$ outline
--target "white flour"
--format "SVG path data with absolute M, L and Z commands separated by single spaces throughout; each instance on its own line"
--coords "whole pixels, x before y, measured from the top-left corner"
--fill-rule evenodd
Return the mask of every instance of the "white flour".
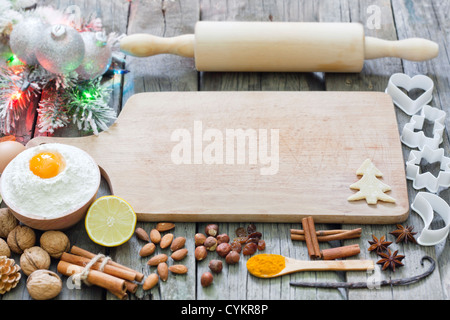
M 100 176 L 98 167 L 85 152 L 72 146 L 60 144 L 45 144 L 32 148 L 28 149 L 18 155 L 7 167 L 4 171 L 1 177 L 1 189 L 4 200 L 13 208 L 17 210 L 20 214 L 28 216 L 38 216 L 44 218 L 54 218 L 77 209 L 89 201 L 99 186 Z M 62 155 L 66 163 L 65 170 L 53 178 L 47 179 L 43 179 L 35 175 L 31 172 L 29 167 L 30 159 L 35 155 L 39 153 L 56 151 Z

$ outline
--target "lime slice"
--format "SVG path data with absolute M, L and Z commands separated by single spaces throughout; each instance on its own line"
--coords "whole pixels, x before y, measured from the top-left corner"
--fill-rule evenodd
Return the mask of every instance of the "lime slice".
M 85 219 L 85 227 L 89 237 L 93 242 L 106 247 L 113 247 L 118 246 L 128 241 L 134 233 L 137 220 L 137 217 L 131 205 L 124 200 L 116 196 L 105 196 L 100 198 L 99 198 L 90 206 Z

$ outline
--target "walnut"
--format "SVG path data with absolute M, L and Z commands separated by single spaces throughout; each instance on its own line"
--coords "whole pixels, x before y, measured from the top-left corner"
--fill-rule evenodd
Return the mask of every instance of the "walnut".
M 8 234 L 18 225 L 18 221 L 12 213 L 8 208 L 1 208 L 0 211 L 0 238 L 7 238 Z
M 0 256 L 5 256 L 9 258 L 11 257 L 11 252 L 9 247 L 7 243 L 1 237 L 0 240 Z
M 38 300 L 48 300 L 53 298 L 57 296 L 61 292 L 62 288 L 62 282 L 59 276 L 55 273 L 51 271 L 47 270 L 37 270 L 30 274 L 27 280 L 26 285 L 28 292 L 33 299 Z
M 26 226 L 18 225 L 10 232 L 7 238 L 7 242 L 12 252 L 19 254 L 22 254 L 25 249 L 30 248 L 34 246 L 36 242 L 36 236 L 34 230 Z
M 60 231 L 47 231 L 42 234 L 40 241 L 40 246 L 53 258 L 59 259 L 64 252 L 68 252 L 70 248 L 70 241 L 66 234 Z
M 49 255 L 45 250 L 37 246 L 29 248 L 24 250 L 24 251 L 20 258 L 20 265 L 25 275 L 29 276 L 33 272 L 39 269 L 47 269 L 50 267 L 51 259 Z

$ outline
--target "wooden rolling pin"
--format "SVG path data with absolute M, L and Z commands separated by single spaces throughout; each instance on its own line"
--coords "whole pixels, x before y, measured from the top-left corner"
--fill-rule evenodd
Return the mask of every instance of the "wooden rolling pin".
M 196 23 L 195 34 L 185 35 L 169 38 L 163 38 L 145 34 L 134 34 L 123 38 L 120 44 L 122 52 L 139 57 L 145 57 L 164 53 L 194 58 L 197 71 L 282 72 L 361 72 L 365 60 L 386 57 L 396 57 L 409 60 L 420 61 L 431 59 L 437 56 L 439 49 L 437 43 L 424 39 L 414 38 L 397 41 L 389 41 L 365 36 L 363 26 L 358 23 L 314 23 L 292 22 L 205 22 Z

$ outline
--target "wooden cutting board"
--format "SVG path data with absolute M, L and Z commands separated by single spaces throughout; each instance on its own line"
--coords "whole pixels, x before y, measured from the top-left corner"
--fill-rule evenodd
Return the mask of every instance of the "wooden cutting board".
M 405 221 L 409 212 L 409 207 L 403 158 L 394 108 L 391 98 L 384 93 L 364 92 L 168 92 L 138 94 L 129 99 L 118 119 L 109 130 L 98 135 L 79 138 L 61 138 L 39 137 L 32 140 L 28 146 L 52 142 L 71 144 L 88 152 L 99 164 L 114 194 L 127 200 L 133 206 L 140 221 L 229 222 L 298 222 L 307 215 L 313 215 L 316 222 L 379 224 Z M 393 188 L 388 194 L 396 199 L 396 204 L 379 202 L 375 205 L 368 205 L 365 200 L 348 203 L 347 198 L 355 192 L 348 187 L 360 178 L 354 173 L 368 157 L 384 175 L 381 180 Z M 233 133 L 247 141 L 239 146 L 238 139 L 230 139 Z

